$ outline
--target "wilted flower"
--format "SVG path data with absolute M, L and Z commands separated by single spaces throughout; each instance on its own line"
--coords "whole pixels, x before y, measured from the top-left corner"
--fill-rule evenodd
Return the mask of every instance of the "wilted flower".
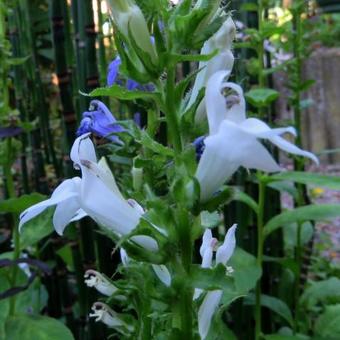
M 220 52 L 207 62 L 199 62 L 199 69 L 201 69 L 197 75 L 195 81 L 187 107 L 190 107 L 195 101 L 201 89 L 206 86 L 209 78 L 216 72 L 222 70 L 227 70 L 230 75 L 234 62 L 234 58 L 231 50 L 233 41 L 235 37 L 236 29 L 233 21 L 229 16 L 228 18 L 214 35 L 210 39 L 205 42 L 201 51 L 201 55 L 207 55 L 212 53 L 217 50 Z M 205 100 L 203 99 L 197 109 L 195 119 L 198 120 L 202 120 L 205 112 Z
M 99 302 L 95 302 L 91 308 L 93 312 L 89 314 L 89 316 L 95 318 L 96 322 L 100 321 L 107 325 L 108 327 L 113 328 L 119 328 L 123 327 L 130 331 L 133 331 L 133 327 L 120 318 L 118 314 L 114 311 L 107 305 L 103 303 Z
M 61 235 L 64 229 L 70 222 L 83 217 L 87 215 L 94 219 L 97 223 L 119 236 L 128 235 L 139 223 L 140 219 L 143 214 L 143 210 L 135 200 L 125 200 L 120 192 L 113 176 L 104 158 L 97 162 L 94 146 L 88 134 L 76 138 L 71 151 L 71 158 L 77 168 L 82 170 L 82 178 L 76 177 L 62 182 L 55 190 L 50 199 L 44 201 L 32 206 L 24 211 L 20 216 L 20 221 L 19 228 L 21 228 L 26 222 L 39 214 L 49 206 L 57 205 L 53 218 L 53 223 L 56 231 Z M 145 235 L 134 235 L 130 239 L 146 249 L 153 251 L 158 250 L 158 243 L 152 238 Z
M 89 110 L 83 113 L 83 118 L 80 123 L 77 133 L 78 137 L 86 133 L 92 133 L 100 137 L 103 137 L 120 144 L 122 143 L 118 136 L 115 135 L 115 133 L 123 132 L 124 128 L 116 122 L 115 118 L 105 104 L 98 100 L 91 100 Z
M 229 75 L 228 71 L 218 71 L 209 79 L 206 90 L 206 108 L 209 127 L 209 135 L 204 141 L 205 147 L 196 172 L 196 177 L 199 181 L 201 188 L 201 200 L 206 200 L 241 166 L 252 169 L 256 169 L 268 172 L 274 172 L 282 170 L 274 159 L 258 139 L 266 139 L 284 151 L 297 155 L 307 157 L 318 164 L 318 160 L 312 153 L 302 150 L 280 136 L 285 133 L 289 133 L 295 136 L 295 131 L 293 127 L 278 128 L 270 128 L 267 124 L 260 120 L 255 118 L 246 118 L 246 112 L 245 101 L 241 87 L 233 83 L 228 82 L 224 82 L 224 78 Z M 226 99 L 221 92 L 226 89 L 230 89 L 236 92 L 229 101 L 230 107 L 226 104 Z
M 204 340 L 208 334 L 212 318 L 219 304 L 223 294 L 223 290 L 214 290 L 212 291 L 208 291 L 201 304 L 198 313 L 198 321 L 199 333 L 202 339 Z M 217 248 L 216 255 L 216 264 L 222 263 L 221 264 L 225 265 L 233 254 L 236 244 L 235 233 L 237 225 L 235 223 L 228 231 L 225 237 L 223 244 Z M 217 242 L 217 240 L 212 237 L 211 230 L 207 229 L 204 234 L 201 249 L 200 247 L 200 252 L 202 259 L 202 268 L 212 268 L 213 252 L 214 248 Z M 203 290 L 196 290 L 194 298 L 198 298 L 201 294 Z M 227 273 L 230 273 L 230 267 L 226 267 Z
M 102 294 L 107 296 L 111 296 L 113 293 L 117 291 L 117 288 L 102 274 L 94 270 L 90 269 L 85 272 L 84 276 L 85 280 L 85 284 L 89 287 L 94 287 L 96 290 Z

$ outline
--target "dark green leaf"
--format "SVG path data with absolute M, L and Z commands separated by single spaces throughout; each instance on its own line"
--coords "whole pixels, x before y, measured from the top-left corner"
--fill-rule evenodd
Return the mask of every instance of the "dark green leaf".
M 74 338 L 72 334 L 68 328 L 62 323 L 52 318 L 44 316 L 13 316 L 8 319 L 7 320 L 5 328 L 6 330 L 6 340 L 51 340 L 73 340 Z
M 49 208 L 40 214 L 36 217 L 29 221 L 22 227 L 20 237 L 20 244 L 21 250 L 29 246 L 33 246 L 40 240 L 51 233 L 53 230 L 52 217 L 54 210 L 53 208 Z
M 26 209 L 33 205 L 42 201 L 47 197 L 43 195 L 38 193 L 34 193 L 27 195 L 23 195 L 18 198 L 13 198 L 1 201 L 0 204 L 0 212 L 14 213 L 18 214 L 22 212 Z
M 312 220 L 317 221 L 323 221 L 331 219 L 340 216 L 340 205 L 334 204 L 324 204 L 322 205 L 310 205 L 296 208 L 292 210 L 288 210 L 274 217 L 268 221 L 264 228 L 264 233 L 266 237 L 271 233 L 277 229 L 283 227 L 288 224 L 293 223 L 301 223 Z
M 323 340 L 338 340 L 340 333 L 340 304 L 332 306 L 327 306 L 325 311 L 317 320 L 315 324 L 315 332 L 318 337 L 318 339 Z
M 304 305 L 309 309 L 318 303 L 340 303 L 340 279 L 336 278 L 337 277 L 333 277 L 325 280 L 314 282 L 304 291 L 300 299 L 300 303 Z
M 278 314 L 279 315 L 288 322 L 290 326 L 293 326 L 293 317 L 291 312 L 289 308 L 285 302 L 275 297 L 263 294 L 261 296 L 261 306 L 263 306 Z M 252 295 L 248 296 L 245 301 L 245 304 L 248 304 L 255 305 L 255 297 L 253 293 Z
M 276 181 L 282 181 L 287 180 L 299 183 L 306 184 L 310 184 L 318 186 L 325 187 L 336 190 L 340 190 L 340 177 L 307 172 L 292 171 L 283 172 L 278 174 L 273 175 L 269 178 Z
M 90 92 L 89 96 L 93 97 L 102 96 L 108 96 L 121 100 L 125 100 L 146 99 L 151 99 L 158 100 L 158 96 L 156 93 L 136 90 L 130 91 L 125 88 L 118 85 L 113 85 L 110 87 L 106 87 L 98 88 Z

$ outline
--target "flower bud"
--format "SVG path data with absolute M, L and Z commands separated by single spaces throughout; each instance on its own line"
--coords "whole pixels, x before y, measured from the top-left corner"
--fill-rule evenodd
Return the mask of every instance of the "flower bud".
M 234 57 L 231 51 L 232 43 L 235 37 L 236 31 L 236 27 L 232 19 L 229 17 L 222 25 L 218 31 L 209 39 L 205 42 L 201 51 L 201 55 L 207 55 L 212 53 L 216 50 L 219 50 L 218 54 L 208 61 L 199 63 L 199 67 L 201 70 L 197 75 L 187 107 L 188 109 L 195 101 L 201 88 L 205 87 L 211 75 L 218 71 L 223 70 L 229 71 L 230 75 L 234 62 Z M 196 121 L 201 121 L 205 115 L 205 100 L 203 99 L 200 103 L 196 112 L 196 116 L 195 117 Z
M 99 302 L 95 302 L 91 308 L 93 312 L 89 314 L 89 317 L 94 317 L 96 322 L 100 321 L 107 325 L 108 327 L 113 328 L 120 327 L 124 327 L 130 331 L 132 331 L 133 327 L 122 320 L 115 311 L 114 311 L 107 305 L 103 303 Z
M 133 185 L 133 187 L 135 191 L 139 191 L 141 188 L 143 184 L 143 169 L 141 168 L 137 168 L 133 166 L 131 170 Z
M 135 4 L 133 0 L 110 0 L 108 2 L 111 12 L 112 18 L 120 32 L 124 35 L 126 39 L 129 39 L 129 32 L 131 33 L 132 37 L 137 46 L 149 55 L 153 64 L 157 64 L 157 56 L 155 48 L 151 42 L 151 36 L 148 29 L 146 21 L 142 12 L 139 7 Z
M 107 278 L 100 273 L 94 270 L 87 270 L 84 276 L 85 280 L 85 284 L 89 287 L 94 287 L 96 290 L 102 294 L 107 296 L 111 296 L 117 289 Z

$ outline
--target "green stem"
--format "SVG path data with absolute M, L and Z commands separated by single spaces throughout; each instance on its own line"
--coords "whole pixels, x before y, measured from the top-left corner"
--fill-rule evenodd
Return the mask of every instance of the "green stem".
M 301 108 L 300 104 L 301 98 L 301 85 L 302 65 L 303 57 L 301 52 L 301 48 L 303 44 L 303 30 L 301 16 L 302 14 L 304 1 L 300 1 L 292 12 L 293 16 L 293 25 L 294 29 L 293 36 L 293 50 L 295 61 L 292 77 L 294 82 L 296 83 L 293 90 L 292 100 L 294 113 L 294 124 L 297 132 L 296 145 L 302 148 L 301 123 Z M 302 264 L 303 254 L 302 240 L 301 239 L 302 224 L 298 223 L 296 234 L 295 260 L 297 265 L 297 271 L 294 286 L 294 309 L 295 313 L 294 324 L 294 333 L 298 332 L 299 305 L 298 304 L 300 293 L 300 280 Z M 300 207 L 306 203 L 304 198 L 305 186 L 297 184 L 298 198 L 295 204 Z M 305 164 L 303 157 L 300 157 L 294 161 L 294 169 L 297 171 L 303 171 Z
M 175 104 L 175 96 L 174 92 L 175 86 L 175 68 L 172 64 L 168 68 L 167 72 L 166 93 L 165 104 L 166 110 L 165 114 L 168 127 L 169 139 L 172 143 L 176 153 L 182 152 L 182 143 L 180 131 L 179 126 L 178 116 Z
M 264 218 L 265 196 L 265 183 L 260 176 L 258 176 L 259 180 L 258 204 L 257 223 L 258 248 L 257 251 L 257 265 L 262 268 L 263 256 L 263 247 L 264 239 L 263 230 Z M 256 293 L 255 316 L 255 339 L 257 340 L 261 338 L 262 326 L 261 303 L 261 278 L 257 281 L 256 289 Z

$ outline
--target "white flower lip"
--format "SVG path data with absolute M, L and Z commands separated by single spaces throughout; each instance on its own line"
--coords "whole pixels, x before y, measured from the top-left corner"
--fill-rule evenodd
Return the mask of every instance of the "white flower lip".
M 108 280 L 100 273 L 94 270 L 90 269 L 85 272 L 84 276 L 85 280 L 85 284 L 89 287 L 93 287 L 99 292 L 104 295 L 109 296 L 110 296 L 115 292 L 117 291 L 117 288 Z

